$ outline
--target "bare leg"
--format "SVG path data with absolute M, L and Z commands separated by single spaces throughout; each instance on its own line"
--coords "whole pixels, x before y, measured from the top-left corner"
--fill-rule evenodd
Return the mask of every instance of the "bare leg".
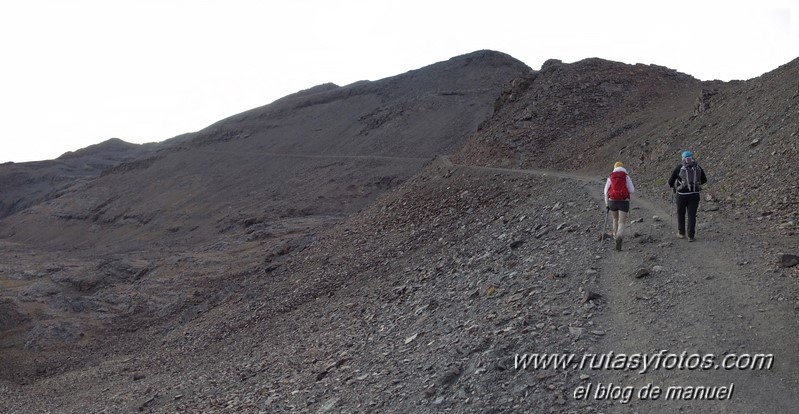
M 628 212 L 622 211 L 618 211 L 618 220 L 617 218 L 618 225 L 617 230 L 614 234 L 615 237 L 621 239 L 624 235 L 624 231 L 626 228 L 628 221 Z
M 624 233 L 626 226 L 628 218 L 627 219 L 628 213 L 623 211 L 618 211 L 617 217 L 615 221 L 618 225 L 614 234 L 615 242 L 615 248 L 617 251 L 621 251 L 622 244 Z

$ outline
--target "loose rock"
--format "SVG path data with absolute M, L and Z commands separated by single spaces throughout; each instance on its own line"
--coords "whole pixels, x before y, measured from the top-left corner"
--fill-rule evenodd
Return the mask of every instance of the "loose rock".
M 799 256 L 791 254 L 781 254 L 779 257 L 779 265 L 784 268 L 787 268 L 795 266 L 799 263 Z

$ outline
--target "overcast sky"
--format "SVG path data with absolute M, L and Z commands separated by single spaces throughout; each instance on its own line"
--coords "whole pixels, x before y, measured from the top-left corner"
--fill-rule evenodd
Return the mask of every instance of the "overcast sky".
M 161 141 L 182 133 L 196 131 L 226 117 L 270 102 L 291 93 L 330 81 L 342 86 L 360 80 L 378 80 L 483 48 L 505 52 L 537 70 L 549 57 L 571 63 L 589 57 L 666 66 L 705 80 L 751 79 L 799 57 L 799 0 L 706 1 L 576 0 L 519 1 L 353 0 L 0 0 L 0 99 L 2 147 L 0 162 L 48 159 L 114 137 L 137 143 Z

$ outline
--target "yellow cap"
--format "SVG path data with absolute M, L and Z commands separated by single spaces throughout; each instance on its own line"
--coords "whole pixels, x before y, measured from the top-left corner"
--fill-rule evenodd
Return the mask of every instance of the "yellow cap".
M 616 162 L 614 165 L 614 169 L 616 168 L 623 167 L 623 163 L 621 162 Z

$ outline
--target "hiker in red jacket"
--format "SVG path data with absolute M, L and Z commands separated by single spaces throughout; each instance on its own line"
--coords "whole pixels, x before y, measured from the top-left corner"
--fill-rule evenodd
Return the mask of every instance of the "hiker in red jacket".
M 620 252 L 624 233 L 628 217 L 630 206 L 630 194 L 635 191 L 633 183 L 626 170 L 621 162 L 615 162 L 613 171 L 607 180 L 604 190 L 604 197 L 606 208 L 612 212 L 613 216 L 613 235 L 615 242 L 615 249 Z

